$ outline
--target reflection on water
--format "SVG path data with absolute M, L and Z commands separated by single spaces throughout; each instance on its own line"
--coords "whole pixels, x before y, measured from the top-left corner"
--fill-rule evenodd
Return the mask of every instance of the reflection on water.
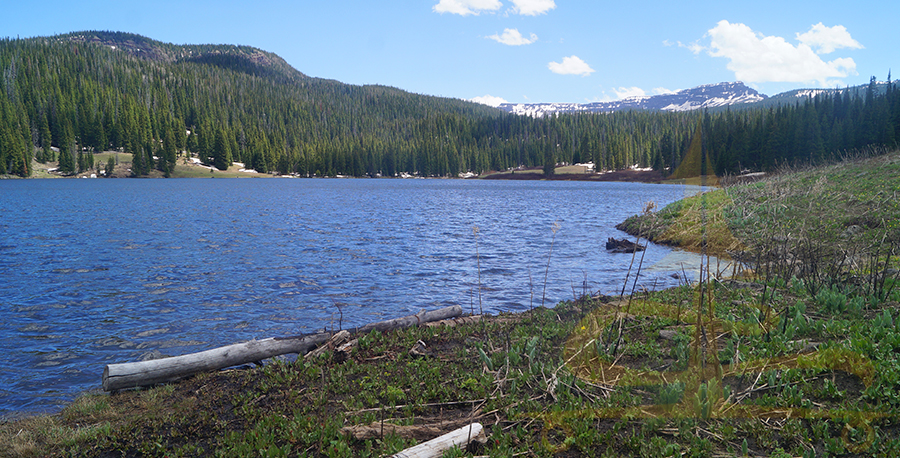
M 588 292 L 612 293 L 621 289 L 631 256 L 605 252 L 605 239 L 624 235 L 612 227 L 654 200 L 660 207 L 697 190 L 678 186 L 623 183 L 551 182 L 498 182 L 447 180 L 327 180 L 175 179 L 171 180 L 5 180 L 0 183 L 0 205 L 9 210 L 0 225 L 4 238 L 0 242 L 1 352 L 6 356 L 0 368 L 0 413 L 54 409 L 81 391 L 98 388 L 104 364 L 197 351 L 250 339 L 304 333 L 338 326 L 338 306 L 343 311 L 343 328 L 453 304 L 486 312 L 517 311 L 540 305 L 546 285 L 546 306 Z M 683 269 L 670 248 L 650 246 L 640 284 L 659 288 L 679 284 L 672 274 Z

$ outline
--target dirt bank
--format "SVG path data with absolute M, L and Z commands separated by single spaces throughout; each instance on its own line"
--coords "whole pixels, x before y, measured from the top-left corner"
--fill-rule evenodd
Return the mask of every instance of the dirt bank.
M 658 183 L 662 182 L 662 176 L 660 172 L 656 171 L 623 170 L 603 173 L 558 173 L 546 178 L 540 169 L 528 169 L 523 171 L 495 173 L 484 176 L 482 179 L 505 180 L 539 180 L 572 181 L 633 182 Z

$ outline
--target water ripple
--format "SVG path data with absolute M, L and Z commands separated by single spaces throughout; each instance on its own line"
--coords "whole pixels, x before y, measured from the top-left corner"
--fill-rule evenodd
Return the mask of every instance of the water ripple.
M 623 236 L 612 226 L 642 208 L 647 200 L 663 205 L 697 190 L 672 186 L 622 183 L 500 182 L 442 180 L 197 180 L 3 180 L 0 184 L 0 206 L 19 210 L 4 217 L 0 264 L 0 333 L 0 352 L 7 356 L 0 374 L 0 416 L 11 412 L 55 410 L 81 392 L 98 388 L 104 364 L 181 354 L 252 339 L 354 326 L 452 304 L 493 313 L 526 310 L 540 304 L 545 286 L 548 305 L 584 290 L 608 293 L 620 289 L 630 257 L 607 254 L 602 245 L 608 236 Z M 641 274 L 643 283 L 660 287 L 678 283 L 664 267 Z M 671 249 L 653 246 L 646 255 L 648 265 L 661 260 Z

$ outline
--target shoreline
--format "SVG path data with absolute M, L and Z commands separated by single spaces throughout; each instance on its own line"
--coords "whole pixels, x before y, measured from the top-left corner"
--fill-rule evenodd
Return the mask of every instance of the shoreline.
M 489 171 L 482 174 L 453 177 L 424 177 L 411 175 L 364 177 L 354 177 L 341 175 L 333 176 L 320 176 L 306 177 L 288 174 L 261 173 L 245 168 L 243 163 L 236 162 L 226 170 L 218 170 L 213 167 L 201 164 L 194 158 L 187 159 L 182 156 L 177 162 L 170 178 L 346 178 L 429 179 L 495 180 L 534 181 L 580 181 L 603 182 L 635 182 L 659 184 L 668 182 L 658 170 L 625 169 L 601 173 L 574 171 L 572 166 L 561 166 L 556 168 L 556 172 L 548 177 L 544 175 L 541 168 L 534 167 L 516 171 Z M 10 175 L 0 175 L 0 179 L 37 179 L 74 178 L 79 179 L 92 178 L 166 178 L 161 171 L 153 170 L 146 176 L 132 177 L 130 169 L 130 154 L 112 151 L 95 154 L 95 169 L 69 175 L 61 175 L 56 172 L 55 163 L 40 163 L 32 160 L 32 174 L 26 178 Z M 109 156 L 116 157 L 118 162 L 111 177 L 102 175 L 103 163 Z
M 607 182 L 628 182 L 661 183 L 664 181 L 661 173 L 653 170 L 647 171 L 643 170 L 625 169 L 616 171 L 601 173 L 555 173 L 547 178 L 539 169 L 530 169 L 525 171 L 513 172 L 496 172 L 484 175 L 479 179 L 490 180 L 509 180 L 536 181 L 540 180 L 553 181 L 584 181 Z

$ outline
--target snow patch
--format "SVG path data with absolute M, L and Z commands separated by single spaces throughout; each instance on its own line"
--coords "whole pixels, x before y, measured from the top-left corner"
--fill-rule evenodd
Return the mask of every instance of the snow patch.
M 517 103 L 502 103 L 499 108 L 511 113 L 539 118 L 544 116 L 561 113 L 589 112 L 604 113 L 626 110 L 686 111 L 730 105 L 757 102 L 768 98 L 740 82 L 728 82 L 726 83 L 710 84 L 673 92 L 662 93 L 651 96 L 636 96 L 608 102 L 595 102 L 583 104 L 575 103 L 539 103 L 535 104 Z

